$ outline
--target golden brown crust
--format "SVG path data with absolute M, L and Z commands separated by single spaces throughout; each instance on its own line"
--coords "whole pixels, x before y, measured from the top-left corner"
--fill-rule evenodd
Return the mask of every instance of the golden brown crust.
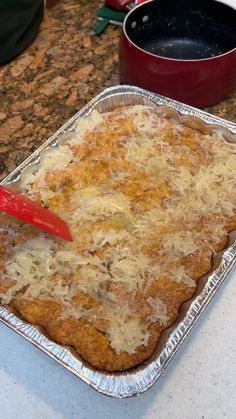
M 112 191 L 118 194 L 118 204 L 122 196 L 131 205 L 128 213 L 114 214 L 99 219 L 81 221 L 75 232 L 75 240 L 73 250 L 76 254 L 92 257 L 102 262 L 107 275 L 96 291 L 89 289 L 83 283 L 82 270 L 68 275 L 58 272 L 50 278 L 51 283 L 62 283 L 69 286 L 77 284 L 78 288 L 71 300 L 72 311 L 66 314 L 65 306 L 58 296 L 25 297 L 29 284 L 16 291 L 10 305 L 19 312 L 20 316 L 29 323 L 43 327 L 50 337 L 59 343 L 73 347 L 81 357 L 96 368 L 108 371 L 122 371 L 136 366 L 152 355 L 162 331 L 171 325 L 177 319 L 181 304 L 193 296 L 199 279 L 211 270 L 213 253 L 221 251 L 226 245 L 228 233 L 236 227 L 236 213 L 230 215 L 220 211 L 197 215 L 187 207 L 192 196 L 186 198 L 180 217 L 175 211 L 168 213 L 168 200 L 179 198 L 179 190 L 173 188 L 177 176 L 186 170 L 192 177 L 202 168 L 208 167 L 213 159 L 211 138 L 202 140 L 201 134 L 188 127 L 174 125 L 172 120 L 165 121 L 165 127 L 160 131 L 161 143 L 142 144 L 141 155 L 135 150 L 131 150 L 127 140 L 131 141 L 138 136 L 137 128 L 132 117 L 126 115 L 122 107 L 109 114 L 101 126 L 106 129 L 85 133 L 86 141 L 71 147 L 80 164 L 69 164 L 65 170 L 47 172 L 44 181 L 46 192 L 52 193 L 48 199 L 42 197 L 36 181 L 35 199 L 42 200 L 47 207 L 59 215 L 67 217 L 71 212 L 73 197 L 79 192 L 95 187 L 101 192 L 101 196 Z M 127 321 L 134 319 L 147 328 L 147 340 L 131 350 L 114 350 L 110 330 L 113 321 L 112 317 L 124 313 Z M 141 283 L 130 289 L 126 282 L 114 280 L 114 274 L 110 271 L 116 255 L 109 252 L 115 252 L 121 248 L 131 253 L 137 264 L 140 257 L 153 267 L 151 271 L 142 272 Z M 36 236 L 35 230 L 17 222 L 10 226 L 16 233 L 11 234 L 11 230 L 0 233 L 3 245 L 0 251 L 0 266 L 4 272 L 6 262 L 17 249 L 28 240 Z M 104 238 L 107 232 L 116 237 L 125 232 L 126 236 L 114 243 L 105 240 L 103 244 L 96 247 L 93 241 L 93 234 L 98 232 Z M 179 254 L 178 240 L 183 240 L 194 230 L 196 246 L 189 250 L 189 243 L 184 242 L 183 247 L 187 244 L 187 251 Z M 163 147 L 166 151 L 168 159 L 178 172 L 171 178 L 168 171 L 155 157 L 164 158 Z M 8 277 L 0 281 L 0 294 L 6 294 L 17 281 Z M 172 234 L 177 236 L 177 250 L 171 247 L 169 242 L 164 239 Z M 146 216 L 154 217 L 154 221 L 146 226 Z M 159 307 L 157 313 L 152 311 L 152 301 Z M 3 216 L 1 225 L 9 224 L 9 220 Z M 135 151 L 135 156 L 128 160 L 127 155 Z M 109 307 L 110 318 L 106 314 L 106 303 Z M 215 226 L 220 227 L 215 234 L 211 233 Z M 117 173 L 126 175 L 116 179 Z M 144 232 L 138 228 L 144 223 Z M 162 119 L 157 118 L 156 122 L 162 124 Z M 144 166 L 140 168 L 140 157 Z M 73 216 L 77 208 L 72 207 Z M 122 265 L 118 265 L 119 276 Z M 185 216 L 190 210 L 190 216 Z
M 150 338 L 147 346 L 139 347 L 136 353 L 131 356 L 125 352 L 118 355 L 115 351 L 111 349 L 108 339 L 92 325 L 85 321 L 71 318 L 63 320 L 59 319 L 61 310 L 59 304 L 53 301 L 44 301 L 40 300 L 30 301 L 18 300 L 16 299 L 11 302 L 11 306 L 17 310 L 23 319 L 32 324 L 43 327 L 52 339 L 61 344 L 74 347 L 78 353 L 88 362 L 96 368 L 108 371 L 121 370 L 131 368 L 148 358 L 153 352 L 162 329 L 157 325 L 150 326 Z

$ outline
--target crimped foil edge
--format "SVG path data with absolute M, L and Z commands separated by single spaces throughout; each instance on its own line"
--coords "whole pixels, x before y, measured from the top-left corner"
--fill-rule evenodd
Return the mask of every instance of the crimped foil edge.
M 71 349 L 55 343 L 46 337 L 40 328 L 28 324 L 17 317 L 9 308 L 0 306 L 0 320 L 80 378 L 96 390 L 106 395 L 121 398 L 137 395 L 145 391 L 155 383 L 162 373 L 218 289 L 231 269 L 236 260 L 236 242 L 223 252 L 221 264 L 209 277 L 203 289 L 193 301 L 183 319 L 174 329 L 168 338 L 160 354 L 134 369 L 123 373 L 117 373 L 111 374 L 96 370 L 79 358 Z M 78 119 L 89 114 L 95 108 L 110 100 L 115 102 L 122 98 L 142 97 L 159 106 L 167 106 L 182 115 L 198 119 L 213 129 L 223 128 L 227 130 L 229 134 L 236 134 L 236 124 L 220 119 L 205 112 L 164 97 L 132 86 L 115 86 L 107 89 L 90 101 L 82 110 L 77 113 L 37 150 L 7 177 L 2 181 L 4 185 L 17 183 L 20 179 L 21 175 L 25 168 L 38 163 L 42 152 L 49 147 L 55 146 L 63 134 L 71 130 Z

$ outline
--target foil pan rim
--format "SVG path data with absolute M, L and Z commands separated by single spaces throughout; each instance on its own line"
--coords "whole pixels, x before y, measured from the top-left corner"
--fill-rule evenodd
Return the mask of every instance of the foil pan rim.
M 96 390 L 108 396 L 123 398 L 141 394 L 155 383 L 169 363 L 214 295 L 217 291 L 236 261 L 236 241 L 223 253 L 222 260 L 218 268 L 210 275 L 206 284 L 201 292 L 192 302 L 184 318 L 171 333 L 158 357 L 145 366 L 140 371 L 130 370 L 126 372 L 110 374 L 93 369 L 77 356 L 68 348 L 53 342 L 44 335 L 39 327 L 28 324 L 16 316 L 11 309 L 0 305 L 0 320 L 5 324 L 29 341 Z M 236 134 L 236 124 L 214 116 L 208 113 L 159 95 L 154 94 L 133 86 L 116 86 L 106 89 L 93 99 L 56 132 L 37 150 L 0 183 L 4 185 L 11 184 L 18 181 L 22 172 L 27 166 L 38 162 L 41 152 L 47 148 L 56 145 L 61 135 L 69 131 L 73 126 L 77 119 L 89 114 L 97 104 L 103 100 L 120 95 L 137 95 L 148 99 L 158 106 L 166 106 L 175 110 L 181 115 L 196 117 L 208 124 L 228 129 L 231 133 Z

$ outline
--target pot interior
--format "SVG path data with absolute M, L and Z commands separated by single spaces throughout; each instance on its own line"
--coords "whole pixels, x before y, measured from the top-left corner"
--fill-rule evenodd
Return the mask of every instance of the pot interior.
M 140 48 L 152 54 L 169 58 L 183 60 L 192 60 L 208 58 L 218 56 L 230 51 L 236 48 L 236 10 L 226 5 L 215 0 L 154 0 L 136 8 L 128 15 L 124 25 L 124 29 L 130 41 Z

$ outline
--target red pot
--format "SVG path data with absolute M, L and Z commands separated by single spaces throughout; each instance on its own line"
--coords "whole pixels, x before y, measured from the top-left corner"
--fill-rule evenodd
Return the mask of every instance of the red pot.
M 154 0 L 143 4 L 130 11 L 124 20 L 123 33 L 120 40 L 119 56 L 120 66 L 120 78 L 122 83 L 134 85 L 197 107 L 205 107 L 221 101 L 236 87 L 236 9 L 214 0 L 162 0 Z

